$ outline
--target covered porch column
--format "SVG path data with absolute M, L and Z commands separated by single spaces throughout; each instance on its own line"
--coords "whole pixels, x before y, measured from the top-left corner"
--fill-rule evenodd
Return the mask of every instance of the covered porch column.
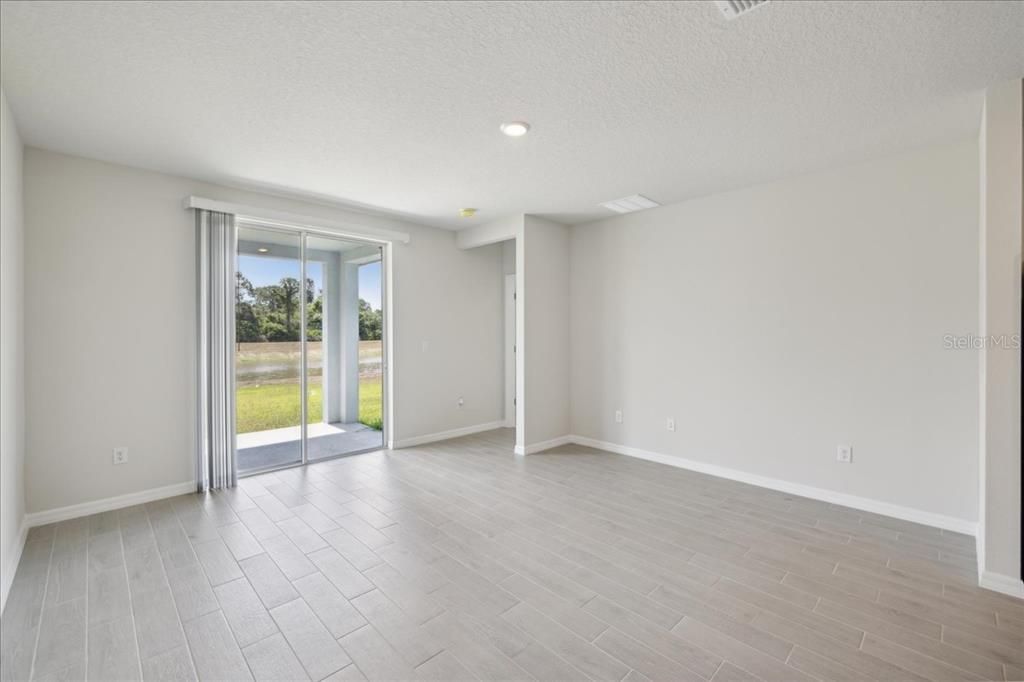
M 327 255 L 324 262 L 323 346 L 323 422 L 328 423 L 350 423 L 358 421 L 358 267 L 344 260 L 344 254 L 332 253 Z
M 323 325 L 324 329 L 323 349 L 324 355 L 324 387 L 323 418 L 326 423 L 356 423 L 359 418 L 359 307 L 358 274 L 360 264 L 379 259 L 379 249 L 375 247 L 360 247 L 352 250 L 332 254 L 325 260 Z

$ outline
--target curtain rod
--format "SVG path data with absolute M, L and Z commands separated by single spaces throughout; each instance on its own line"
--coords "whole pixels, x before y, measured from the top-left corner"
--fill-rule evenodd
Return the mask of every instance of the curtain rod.
M 232 214 L 240 218 L 256 222 L 273 223 L 298 227 L 306 227 L 336 232 L 343 236 L 349 236 L 376 241 L 398 241 L 408 244 L 411 238 L 408 233 L 372 227 L 353 222 L 339 221 L 226 202 L 200 197 L 192 195 L 185 198 L 184 209 L 202 209 Z

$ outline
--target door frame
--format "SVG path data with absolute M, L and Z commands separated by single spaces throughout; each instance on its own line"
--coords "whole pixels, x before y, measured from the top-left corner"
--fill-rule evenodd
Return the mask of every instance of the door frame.
M 394 339 L 393 326 L 392 264 L 393 240 L 385 238 L 378 238 L 336 230 L 294 224 L 248 216 L 236 215 L 236 226 L 247 225 L 260 229 L 296 235 L 299 239 L 300 282 L 304 285 L 306 277 L 306 248 L 307 236 L 317 236 L 360 243 L 381 248 L 382 341 L 381 346 L 382 380 L 382 440 L 381 449 L 393 449 L 394 445 L 393 370 L 393 360 Z M 300 349 L 300 367 L 301 415 L 300 432 L 301 462 L 237 473 L 239 478 L 307 465 L 312 462 L 308 460 L 306 414 L 308 398 L 307 387 L 307 328 L 307 307 L 304 303 L 301 307 Z M 312 463 L 316 463 L 377 450 L 377 447 L 364 450 L 319 458 Z M 236 392 L 234 361 L 232 356 L 231 391 Z M 232 414 L 232 423 L 237 423 L 237 414 Z

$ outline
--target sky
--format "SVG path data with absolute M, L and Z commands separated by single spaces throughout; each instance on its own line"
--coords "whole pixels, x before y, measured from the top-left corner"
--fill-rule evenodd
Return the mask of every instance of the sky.
M 282 278 L 291 277 L 298 279 L 300 275 L 298 260 L 273 258 L 238 254 L 238 269 L 256 287 L 277 284 Z M 368 302 L 373 309 L 381 309 L 381 278 L 380 261 L 360 266 L 358 279 L 359 297 Z M 320 264 L 312 261 L 307 264 L 307 277 L 312 278 L 318 292 L 322 286 L 322 268 Z

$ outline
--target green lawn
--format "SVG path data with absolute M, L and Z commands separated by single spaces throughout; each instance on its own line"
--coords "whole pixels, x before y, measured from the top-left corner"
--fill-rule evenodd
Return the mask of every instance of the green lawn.
M 361 381 L 359 388 L 359 422 L 378 430 L 382 429 L 382 376 Z
M 300 391 L 297 383 L 284 383 L 239 387 L 236 394 L 237 433 L 245 433 L 299 425 L 301 418 Z M 381 378 L 362 380 L 359 387 L 359 422 L 379 430 L 382 425 L 382 395 Z M 322 414 L 322 389 L 320 385 L 312 385 L 309 390 L 307 423 L 319 422 Z

